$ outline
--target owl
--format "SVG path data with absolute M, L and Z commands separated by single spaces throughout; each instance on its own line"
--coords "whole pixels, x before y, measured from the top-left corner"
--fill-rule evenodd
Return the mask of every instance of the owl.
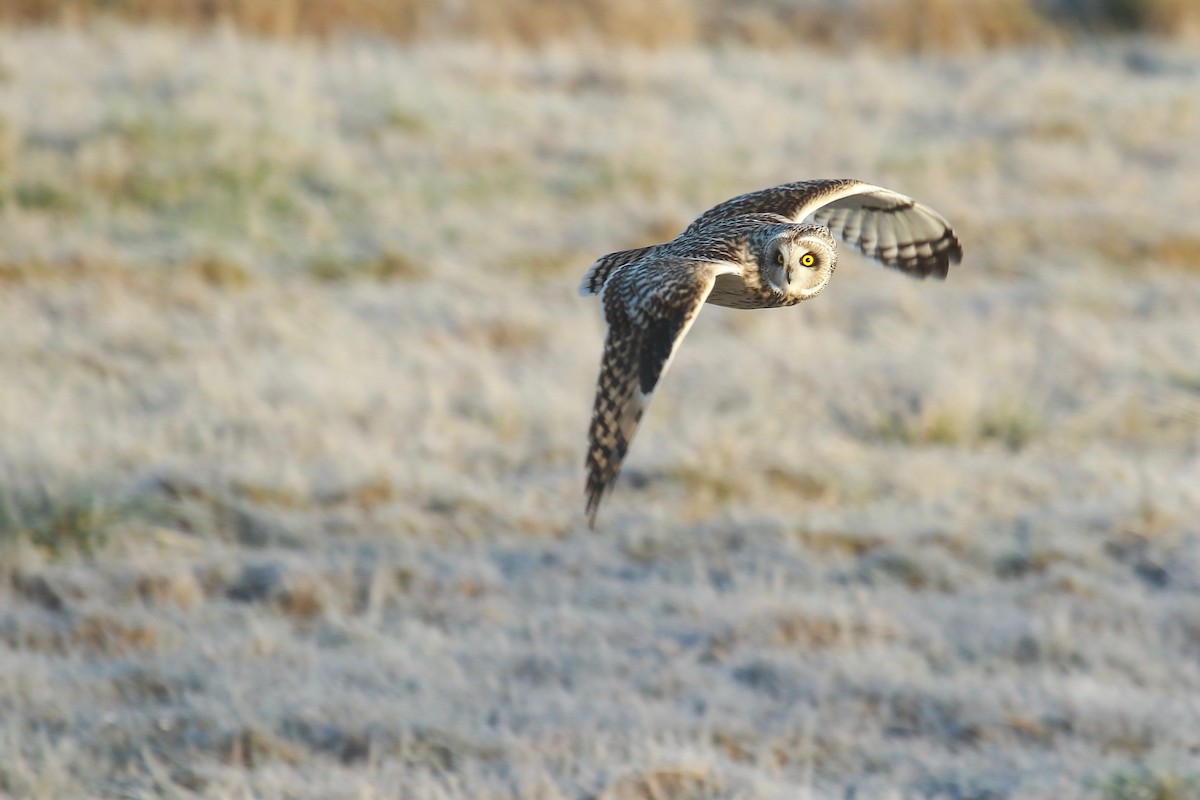
M 594 262 L 580 282 L 581 295 L 599 295 L 608 326 L 590 425 L 586 464 L 586 514 L 593 529 L 601 501 L 613 487 L 630 444 L 655 389 L 704 302 L 742 310 L 792 306 L 817 295 L 831 279 L 837 265 L 838 238 L 885 265 L 917 278 L 946 278 L 950 265 L 961 262 L 962 246 L 947 220 L 934 210 L 892 190 L 850 179 L 822 179 L 790 183 L 741 195 L 705 211 L 672 241 L 608 254 Z

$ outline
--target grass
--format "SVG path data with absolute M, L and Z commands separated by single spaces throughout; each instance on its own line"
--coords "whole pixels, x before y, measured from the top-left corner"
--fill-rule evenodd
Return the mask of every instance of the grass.
M 1185 800 L 1189 798 L 1200 797 L 1200 777 L 1195 776 L 1179 775 L 1169 771 L 1161 772 L 1143 767 L 1139 768 L 1117 768 L 1097 783 L 1104 800 Z
M 427 40 L 401 47 L 382 39 L 261 40 L 224 28 L 208 32 L 106 25 L 0 30 L 0 538 L 0 793 L 17 797 L 410 798 L 1194 797 L 1198 619 L 1197 272 L 1191 268 L 1200 64 L 1191 50 L 1152 40 L 971 53 L 932 58 L 816 46 L 699 48 L 665 21 L 673 46 L 653 52 L 604 43 L 525 50 Z M 845 252 L 831 288 L 796 309 L 754 314 L 706 307 L 662 383 L 595 534 L 583 524 L 580 463 L 602 334 L 599 309 L 574 291 L 594 255 L 669 238 L 702 209 L 741 190 L 827 173 L 857 176 L 906 191 L 947 214 L 963 237 L 967 261 L 944 283 L 910 281 Z M 779 34 L 770 9 L 752 7 L 763 37 Z
M 308 270 L 316 279 L 326 282 L 338 282 L 356 279 L 369 278 L 380 281 L 417 279 L 426 276 L 422 267 L 400 252 L 386 251 L 373 256 L 363 257 L 350 257 L 325 254 L 314 256 L 308 264 Z
M 1015 451 L 1020 450 L 1048 426 L 1037 411 L 1025 404 L 1004 400 L 976 409 L 970 409 L 961 405 L 938 409 L 928 409 L 916 414 L 894 412 L 881 417 L 873 427 L 874 434 L 884 441 L 893 441 L 910 446 L 926 445 L 983 446 L 995 442 Z
M 37 486 L 28 490 L 0 489 L 0 541 L 6 550 L 28 545 L 55 557 L 67 551 L 91 552 L 102 546 L 111 527 L 129 513 L 128 505 L 103 490 L 86 487 L 54 487 Z
M 605 42 L 647 47 L 732 43 L 784 49 L 802 41 L 809 46 L 868 46 L 902 52 L 952 52 L 1027 44 L 1065 43 L 1083 35 L 1141 34 L 1176 39 L 1195 39 L 1200 13 L 1189 0 L 969 0 L 857 0 L 835 4 L 815 2 L 784 3 L 762 0 L 731 5 L 712 0 L 690 3 L 679 0 L 589 0 L 568 4 L 532 0 L 470 1 L 449 8 L 429 0 L 399 0 L 385 4 L 371 0 L 248 0 L 218 0 L 206 4 L 176 0 L 89 0 L 67 3 L 62 0 L 20 0 L 0 11 L 0 23 L 87 21 L 105 17 L 208 28 L 231 22 L 247 33 L 285 39 L 362 32 L 387 35 L 404 41 L 473 39 L 505 44 L 538 45 L 562 41 Z

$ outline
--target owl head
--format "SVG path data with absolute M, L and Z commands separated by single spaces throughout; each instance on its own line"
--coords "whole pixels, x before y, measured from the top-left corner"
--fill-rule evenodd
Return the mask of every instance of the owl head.
M 765 228 L 751 243 L 764 283 L 782 295 L 805 299 L 817 294 L 828 282 L 836 266 L 837 253 L 834 239 L 826 227 L 818 225 L 782 224 Z

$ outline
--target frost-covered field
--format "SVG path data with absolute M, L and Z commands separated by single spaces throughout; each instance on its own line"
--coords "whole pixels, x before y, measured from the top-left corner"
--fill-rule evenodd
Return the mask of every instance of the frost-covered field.
M 507 51 L 347 42 L 324 48 L 104 27 L 91 33 L 0 30 L 0 794 L 16 797 L 421 798 L 1171 798 L 1200 798 L 1200 54 L 1140 43 L 1074 53 L 1015 52 L 944 60 L 749 52 Z M 804 177 L 845 175 L 911 192 L 958 223 L 967 259 L 945 284 L 913 282 L 846 253 L 831 287 L 811 303 L 770 313 L 705 309 L 663 383 L 595 534 L 582 521 L 582 451 L 602 333 L 598 308 L 574 294 L 578 278 L 595 254 L 670 237 L 697 212 L 740 191 Z

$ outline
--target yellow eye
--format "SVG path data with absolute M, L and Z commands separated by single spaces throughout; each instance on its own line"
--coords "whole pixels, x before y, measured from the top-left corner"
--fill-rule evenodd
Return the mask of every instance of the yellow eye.
M 800 260 L 802 265 L 806 267 L 810 267 L 814 265 L 816 260 L 812 254 L 805 254 Z
M 785 262 L 784 254 L 781 250 L 777 252 L 776 259 L 776 263 L 782 266 Z

